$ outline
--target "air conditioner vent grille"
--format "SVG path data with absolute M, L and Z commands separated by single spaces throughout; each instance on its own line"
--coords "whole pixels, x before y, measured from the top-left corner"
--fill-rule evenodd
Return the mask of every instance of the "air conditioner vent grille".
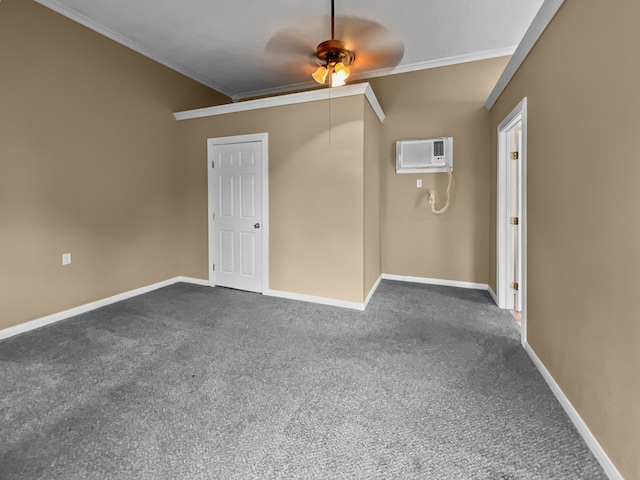
M 435 141 L 433 145 L 433 152 L 434 156 L 444 156 L 444 141 Z

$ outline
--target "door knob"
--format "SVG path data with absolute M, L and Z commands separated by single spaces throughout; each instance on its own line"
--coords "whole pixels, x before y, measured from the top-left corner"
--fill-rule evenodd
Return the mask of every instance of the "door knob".
M 254 226 L 255 229 L 259 229 L 260 227 L 260 223 L 255 223 Z

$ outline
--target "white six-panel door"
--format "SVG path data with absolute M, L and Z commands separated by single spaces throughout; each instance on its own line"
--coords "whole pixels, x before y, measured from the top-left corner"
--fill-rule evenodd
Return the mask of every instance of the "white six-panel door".
M 262 190 L 262 145 L 260 140 L 240 143 L 217 144 L 210 146 L 209 158 L 212 216 L 213 226 L 210 240 L 214 263 L 212 267 L 216 285 L 256 292 L 263 292 L 262 272 L 263 259 Z

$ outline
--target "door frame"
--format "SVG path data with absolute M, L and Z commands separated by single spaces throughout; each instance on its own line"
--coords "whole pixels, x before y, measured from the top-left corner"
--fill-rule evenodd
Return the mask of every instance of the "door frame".
M 216 192 L 211 165 L 214 147 L 220 145 L 254 142 L 261 142 L 262 209 L 262 217 L 261 226 L 263 236 L 262 241 L 262 293 L 269 291 L 269 194 L 268 187 L 269 183 L 268 142 L 268 133 L 263 133 L 207 138 L 207 170 L 208 192 L 208 259 L 209 283 L 212 287 L 216 286 L 215 275 L 213 268 L 215 261 L 214 230 L 214 196 Z
M 509 154 L 507 150 L 507 133 L 520 121 L 522 126 L 521 149 L 518 161 L 520 166 L 520 188 L 519 192 L 521 211 L 519 221 L 520 231 L 517 250 L 519 258 L 516 260 L 520 266 L 521 284 L 519 288 L 522 306 L 521 315 L 521 341 L 524 346 L 526 342 L 527 301 L 527 194 L 526 190 L 527 154 L 527 99 L 525 96 L 499 125 L 497 129 L 498 137 L 497 194 L 497 231 L 496 254 L 497 262 L 496 269 L 497 299 L 498 307 L 502 309 L 506 308 L 509 291 L 509 276 L 507 270 L 508 261 L 507 240 L 511 226 L 507 219 L 507 201 L 509 197 L 508 192 L 511 187 L 511 182 L 507 174 L 508 170 L 507 165 Z

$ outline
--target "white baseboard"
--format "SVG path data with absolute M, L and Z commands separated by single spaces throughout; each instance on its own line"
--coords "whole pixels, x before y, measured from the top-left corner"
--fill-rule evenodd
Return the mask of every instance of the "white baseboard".
M 204 280 L 188 277 L 181 277 L 179 276 L 150 285 L 129 291 L 63 311 L 0 330 L 0 340 L 7 338 L 32 330 L 87 312 L 127 299 L 180 282 L 191 283 L 208 286 L 209 282 Z
M 437 285 L 471 289 L 486 290 L 489 288 L 488 284 L 477 283 L 460 281 L 434 278 L 406 276 L 390 274 L 386 274 L 382 273 L 382 279 L 415 283 Z
M 495 304 L 498 305 L 498 300 L 497 295 L 491 287 L 489 284 L 487 287 L 488 292 L 492 298 Z
M 262 292 L 264 295 L 276 297 L 321 304 L 364 311 L 365 307 L 364 303 L 353 302 L 330 298 L 301 294 L 290 292 L 269 289 Z
M 0 330 L 0 340 L 33 330 L 84 313 L 164 287 L 180 282 L 204 286 L 211 286 L 209 281 L 192 277 L 178 276 L 167 280 L 119 294 L 53 314 L 49 315 Z M 273 290 L 266 290 L 263 294 L 272 296 L 323 304 L 359 310 L 363 311 L 380 282 L 381 278 L 379 278 L 364 303 L 351 302 L 340 300 Z
M 373 295 L 377 289 L 379 285 L 382 280 L 382 275 L 380 275 L 372 287 L 367 296 L 364 302 L 364 306 L 363 310 L 364 310 L 370 301 Z
M 528 342 L 524 342 L 524 348 L 543 377 L 553 393 L 586 443 L 591 452 L 596 458 L 604 470 L 610 480 L 625 480 L 622 476 L 581 417 L 542 362 Z
M 380 283 L 383 279 L 398 281 L 448 286 L 472 289 L 488 290 L 489 286 L 485 284 L 421 277 L 403 276 L 383 273 L 379 277 L 371 289 L 363 303 L 345 301 L 336 299 L 329 298 L 268 289 L 263 292 L 264 295 L 322 304 L 364 311 Z
M 180 282 L 189 283 L 204 286 L 211 286 L 210 281 L 192 277 L 179 276 L 147 286 L 136 289 L 83 305 L 4 329 L 0 330 L 0 340 L 7 338 L 84 313 L 167 286 Z M 384 279 L 409 282 L 485 290 L 490 289 L 488 285 L 484 284 L 420 277 L 403 276 L 388 274 L 382 274 L 374 284 L 363 303 L 353 302 L 329 298 L 268 289 L 263 292 L 264 295 L 340 307 L 364 311 L 380 283 Z
M 174 278 L 175 282 L 172 283 L 176 283 L 180 282 L 184 283 L 187 283 L 204 286 L 211 286 L 209 280 L 200 279 L 192 277 L 179 276 Z

